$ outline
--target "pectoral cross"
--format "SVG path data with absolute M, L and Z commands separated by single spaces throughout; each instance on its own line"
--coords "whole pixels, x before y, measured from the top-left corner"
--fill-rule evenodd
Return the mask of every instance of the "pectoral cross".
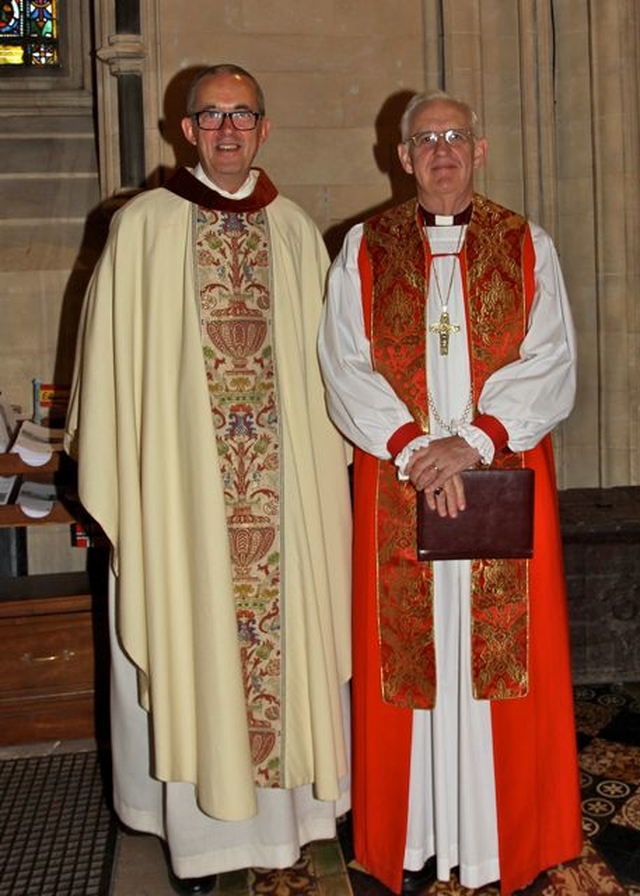
M 430 325 L 429 328 L 430 332 L 438 333 L 439 337 L 439 349 L 440 355 L 448 355 L 450 334 L 460 332 L 460 326 L 455 324 L 451 324 L 448 311 L 442 309 L 438 322 Z

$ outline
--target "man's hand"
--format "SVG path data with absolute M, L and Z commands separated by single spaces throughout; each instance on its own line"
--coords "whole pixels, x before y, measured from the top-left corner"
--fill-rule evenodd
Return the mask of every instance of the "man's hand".
M 463 483 L 459 474 L 464 470 L 472 468 L 480 461 L 479 452 L 458 435 L 432 441 L 428 447 L 417 449 L 412 455 L 405 471 L 417 491 L 425 490 L 428 506 L 443 516 L 455 517 L 466 507 Z

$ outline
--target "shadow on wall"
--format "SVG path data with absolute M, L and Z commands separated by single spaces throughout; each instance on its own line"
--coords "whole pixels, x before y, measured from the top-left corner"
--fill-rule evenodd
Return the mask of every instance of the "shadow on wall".
M 55 370 L 55 382 L 68 383 L 71 378 L 80 313 L 85 292 L 92 273 L 104 246 L 112 215 L 134 195 L 143 190 L 163 185 L 178 167 L 196 165 L 197 157 L 194 147 L 185 140 L 181 127 L 181 120 L 185 112 L 188 89 L 194 78 L 206 66 L 198 65 L 181 70 L 169 82 L 165 92 L 162 118 L 158 122 L 158 129 L 162 137 L 171 148 L 175 158 L 175 166 L 160 166 L 152 172 L 141 187 L 108 198 L 87 216 L 81 247 L 66 286 L 61 312 Z M 363 209 L 353 216 L 329 228 L 323 235 L 331 257 L 335 257 L 349 228 L 376 213 L 406 200 L 415 195 L 413 179 L 404 172 L 398 159 L 397 148 L 400 138 L 400 122 L 403 111 L 415 92 L 403 90 L 390 95 L 383 103 L 375 121 L 376 141 L 372 148 L 375 161 L 379 170 L 388 177 L 391 191 L 389 199 L 375 206 Z
M 152 172 L 139 188 L 133 188 L 109 197 L 89 213 L 86 219 L 81 246 L 65 289 L 60 318 L 54 375 L 54 382 L 67 384 L 71 381 L 79 321 L 84 295 L 93 271 L 104 247 L 113 214 L 135 195 L 144 190 L 163 185 L 178 166 L 193 166 L 197 160 L 194 148 L 184 139 L 180 123 L 185 111 L 188 88 L 196 75 L 205 66 L 195 66 L 180 71 L 170 82 L 165 93 L 162 119 L 158 121 L 158 130 L 165 141 L 171 146 L 176 162 L 175 167 L 160 166 Z
M 198 162 L 196 150 L 185 138 L 182 131 L 181 121 L 185 114 L 187 106 L 187 96 L 189 88 L 195 77 L 208 66 L 199 65 L 186 68 L 177 73 L 168 84 L 165 92 L 163 110 L 163 117 L 158 123 L 160 133 L 166 143 L 170 145 L 175 158 L 175 167 L 168 169 L 159 169 L 152 185 L 162 185 L 176 169 L 183 166 L 194 167 Z
M 375 206 L 364 209 L 348 219 L 337 224 L 325 231 L 324 236 L 331 259 L 336 256 L 350 227 L 379 212 L 403 202 L 415 195 L 414 179 L 401 168 L 397 150 L 400 139 L 400 123 L 402 115 L 410 99 L 415 95 L 415 91 L 403 90 L 393 94 L 385 100 L 375 120 L 376 142 L 373 147 L 373 154 L 378 169 L 389 178 L 391 193 L 389 199 Z

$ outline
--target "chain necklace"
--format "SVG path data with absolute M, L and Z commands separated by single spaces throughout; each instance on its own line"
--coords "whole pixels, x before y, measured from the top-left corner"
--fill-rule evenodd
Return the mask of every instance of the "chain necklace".
M 447 432 L 451 435 L 457 435 L 459 427 L 470 422 L 473 405 L 473 394 L 471 388 L 467 401 L 463 409 L 458 418 L 452 418 L 450 424 L 445 423 L 440 414 L 437 408 L 431 391 L 427 390 L 428 407 L 435 423 L 437 424 L 439 428 Z
M 448 307 L 456 271 L 456 260 L 461 250 L 466 234 L 466 225 L 462 225 L 457 248 L 454 253 L 450 253 L 452 260 L 452 264 L 448 287 L 444 299 L 436 264 L 432 261 L 432 266 L 439 304 L 441 309 L 438 322 L 429 326 L 429 331 L 439 334 L 439 351 L 441 356 L 448 356 L 450 335 L 460 331 L 460 325 L 451 323 Z

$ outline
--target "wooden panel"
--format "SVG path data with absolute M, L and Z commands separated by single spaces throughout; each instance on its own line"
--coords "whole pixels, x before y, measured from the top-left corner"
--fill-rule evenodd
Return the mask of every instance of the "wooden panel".
M 69 612 L 90 607 L 91 599 L 91 590 L 88 572 L 62 572 L 57 573 L 12 577 L 0 577 L 0 617 L 8 616 L 57 612 Z
M 92 737 L 105 741 L 108 737 L 108 643 L 106 609 L 106 562 L 96 566 L 95 560 L 86 572 L 78 572 L 0 577 L 0 745 L 6 745 Z M 73 467 L 67 469 L 69 460 L 56 453 L 46 465 L 39 467 L 26 466 L 17 455 L 0 454 L 0 475 L 19 475 L 42 481 L 60 480 L 65 483 L 64 500 L 71 499 L 68 508 L 58 501 L 49 515 L 38 519 L 27 517 L 17 505 L 0 506 L 0 527 L 45 525 L 85 518 L 75 498 Z
M 56 739 L 71 739 L 103 736 L 108 722 L 108 651 L 105 601 L 91 596 L 86 575 L 69 573 L 0 580 L 9 593 L 12 581 L 15 600 L 0 596 L 0 745 L 27 743 Z
M 64 740 L 96 738 L 95 699 L 93 691 L 77 694 L 59 695 L 54 702 L 48 697 L 32 697 L 9 701 L 0 701 L 0 746 L 4 746 L 43 742 L 51 740 Z
M 59 478 L 58 473 L 65 479 L 64 502 L 55 502 L 51 511 L 47 516 L 39 518 L 28 517 L 17 504 L 0 505 L 0 527 L 40 526 L 56 523 L 70 523 L 83 515 L 74 494 L 74 490 L 71 486 L 75 472 L 75 467 L 67 456 L 56 451 L 45 465 L 37 466 L 27 465 L 16 453 L 0 453 L 0 476 L 18 475 L 35 482 L 50 482 Z
M 61 502 L 55 502 L 50 513 L 43 517 L 37 518 L 26 515 L 22 510 L 19 505 L 14 504 L 4 505 L 0 506 L 0 527 L 38 526 L 56 523 L 60 524 L 73 522 L 75 517 L 70 512 Z
M 44 696 L 93 690 L 93 637 L 91 612 L 84 612 L 27 616 L 17 616 L 0 620 L 0 701 L 23 698 L 33 695 Z
M 24 462 L 17 453 L 5 452 L 0 454 L 0 475 L 6 476 L 13 475 L 29 475 L 56 472 L 60 467 L 60 454 L 56 452 L 52 456 L 46 463 L 40 466 L 29 465 Z

